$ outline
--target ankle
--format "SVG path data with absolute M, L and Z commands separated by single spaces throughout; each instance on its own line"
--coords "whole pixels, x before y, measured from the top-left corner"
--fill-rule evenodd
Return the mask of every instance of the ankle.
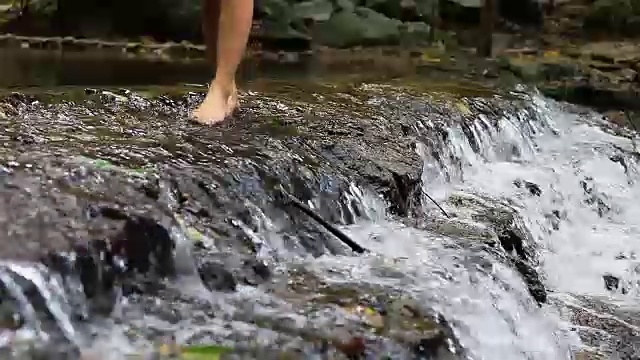
M 236 79 L 227 77 L 219 76 L 215 76 L 211 83 L 211 86 L 215 86 L 222 89 L 231 89 L 235 88 L 235 80 Z

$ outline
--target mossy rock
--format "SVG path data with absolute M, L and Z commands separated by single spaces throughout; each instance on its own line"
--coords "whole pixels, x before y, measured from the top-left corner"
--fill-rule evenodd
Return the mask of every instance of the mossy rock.
M 314 35 L 319 43 L 325 45 L 338 48 L 344 48 L 361 45 L 389 45 L 398 44 L 400 37 L 400 26 L 402 23 L 398 20 L 389 18 L 373 10 L 362 7 L 357 7 L 353 12 L 345 11 L 334 13 L 328 21 L 318 24 L 314 30 Z
M 293 5 L 293 13 L 296 18 L 307 20 L 320 21 L 324 21 L 329 20 L 334 10 L 334 6 L 330 0 L 311 0 L 309 1 L 304 1 L 297 3 Z
M 512 57 L 504 57 L 499 60 L 502 67 L 510 71 L 523 80 L 532 82 L 541 81 L 555 81 L 578 76 L 583 72 L 580 67 L 573 59 L 563 58 L 550 58 L 530 56 L 516 56 Z

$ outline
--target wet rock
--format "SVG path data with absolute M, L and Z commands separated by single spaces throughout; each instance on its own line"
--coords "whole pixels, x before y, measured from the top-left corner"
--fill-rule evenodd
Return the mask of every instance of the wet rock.
M 92 312 L 98 314 L 109 315 L 113 309 L 117 296 L 116 286 L 118 278 L 122 276 L 126 270 L 126 265 L 110 251 L 109 246 L 103 241 L 95 240 L 86 245 L 78 245 L 74 247 L 76 258 L 73 264 L 61 264 L 67 260 L 61 258 L 54 253 L 49 254 L 48 262 L 51 269 L 59 272 L 67 278 L 77 274 L 81 283 L 85 295 L 90 302 Z M 73 265 L 73 268 L 65 268 L 65 266 Z
M 249 285 L 258 285 L 265 282 L 269 280 L 271 276 L 271 271 L 267 265 L 260 261 L 256 259 L 249 259 L 244 261 L 243 266 L 245 270 L 244 282 Z
M 620 285 L 620 281 L 619 278 L 612 275 L 603 275 L 603 279 L 604 283 L 606 289 L 610 291 L 617 291 Z
M 536 253 L 531 247 L 533 242 L 529 240 L 530 236 L 516 211 L 509 206 L 491 199 L 478 198 L 473 196 L 455 196 L 449 199 L 455 206 L 472 212 L 471 219 L 489 225 L 500 246 L 497 253 L 495 250 L 488 251 L 499 260 L 513 265 L 522 277 L 532 297 L 540 304 L 546 302 L 547 298 L 546 289 L 536 269 Z M 494 250 L 495 245 L 491 237 L 481 236 L 482 242 Z
M 545 217 L 550 224 L 552 229 L 557 231 L 560 227 L 560 221 L 566 219 L 566 212 L 562 212 L 558 210 L 554 210 L 549 214 L 545 214 Z
M 545 94 L 552 97 L 595 107 L 604 111 L 615 109 L 638 109 L 637 70 L 634 65 L 640 62 L 640 50 L 637 45 L 631 42 L 592 42 L 577 48 L 573 48 L 560 51 L 549 51 L 535 55 L 518 56 L 502 59 L 504 68 L 510 69 L 513 73 L 525 80 L 537 83 Z
M 441 352 L 456 359 L 448 344 L 457 344 L 451 327 L 425 304 L 398 311 L 400 320 L 387 319 L 388 330 L 378 325 L 393 312 L 386 304 L 403 295 L 399 288 L 363 283 L 331 283 L 279 267 L 275 271 L 257 260 L 262 256 L 278 259 L 283 252 L 301 258 L 351 252 L 303 213 L 284 208 L 276 201 L 280 186 L 300 199 L 332 223 L 351 224 L 368 217 L 375 219 L 391 207 L 396 215 L 422 215 L 420 184 L 422 161 L 415 144 L 447 133 L 434 130 L 420 138 L 415 129 L 426 113 L 444 129 L 459 119 L 450 115 L 462 112 L 446 101 L 432 101 L 420 90 L 399 90 L 367 84 L 290 90 L 282 84 L 261 89 L 257 83 L 255 92 L 241 94 L 245 109 L 218 131 L 207 131 L 185 120 L 191 108 L 202 100 L 203 94 L 188 93 L 149 95 L 128 91 L 86 91 L 64 95 L 11 96 L 0 100 L 0 104 L 11 105 L 20 121 L 5 120 L 8 141 L 0 146 L 0 157 L 8 171 L 0 177 L 0 199 L 9 205 L 0 211 L 0 229 L 16 239 L 35 239 L 32 245 L 26 241 L 1 243 L 0 255 L 6 258 L 38 260 L 41 249 L 58 255 L 71 252 L 79 256 L 73 268 L 56 257 L 47 264 L 61 274 L 75 274 L 82 280 L 89 302 L 109 298 L 121 289 L 129 302 L 122 319 L 150 313 L 173 325 L 186 318 L 196 322 L 222 321 L 247 327 L 250 331 L 199 331 L 194 338 L 215 342 L 249 343 L 265 331 L 278 334 L 272 346 L 291 345 L 300 350 L 317 339 L 336 340 L 314 319 L 320 318 L 348 324 L 348 338 L 361 337 L 367 344 L 386 345 L 404 354 Z M 493 240 L 499 262 L 515 257 L 527 265 L 512 265 L 533 280 L 525 280 L 533 287 L 535 257 L 513 213 L 505 205 L 488 202 L 480 205 L 476 219 L 492 224 L 483 233 L 474 228 L 468 233 Z M 219 291 L 216 302 L 201 301 L 172 283 L 190 264 L 185 258 L 192 259 L 204 286 Z M 247 299 L 244 291 L 229 294 L 240 283 L 261 287 L 252 293 L 260 299 Z M 501 109 L 504 104 L 496 96 L 478 104 L 478 108 Z M 374 311 L 374 316 L 352 312 L 354 305 Z M 470 101 L 464 114 L 475 114 L 477 105 Z M 285 316 L 291 312 L 304 315 L 308 322 Z M 136 329 L 146 338 L 154 329 Z M 36 212 L 43 215 L 39 222 L 31 219 Z M 99 306 L 101 314 L 108 313 L 109 306 Z M 43 138 L 44 145 L 26 138 Z M 283 300 L 287 314 L 278 307 Z M 263 307 L 279 311 L 256 311 Z M 490 246 L 480 240 L 482 250 Z
M 524 249 L 523 240 L 514 230 L 510 229 L 506 229 L 498 234 L 498 237 L 503 248 L 503 249 L 509 253 L 515 252 L 518 256 L 526 260 L 527 256 Z
M 584 202 L 588 205 L 592 206 L 601 218 L 602 217 L 609 213 L 612 209 L 607 203 L 607 198 L 606 194 L 602 193 L 596 189 L 595 185 L 592 177 L 587 177 L 583 180 L 579 182 L 584 192 L 585 198 Z
M 344 312 L 356 316 L 362 320 L 363 329 L 348 331 L 337 329 L 328 334 L 331 344 L 344 354 L 356 356 L 361 354 L 376 355 L 386 346 L 376 340 L 385 337 L 392 339 L 399 347 L 390 346 L 389 351 L 395 351 L 408 357 L 419 356 L 433 356 L 439 359 L 458 359 L 464 353 L 455 340 L 451 328 L 444 318 L 425 310 L 424 306 L 414 299 L 395 295 L 395 291 L 389 292 L 375 286 L 367 285 L 363 288 L 354 284 L 328 284 L 305 269 L 300 269 L 290 273 L 287 283 L 287 289 L 281 290 L 293 297 L 302 295 L 305 304 L 318 308 L 330 307 L 332 312 Z M 368 336 L 373 333 L 375 337 Z
M 452 356 L 446 340 L 451 336 L 450 330 L 445 320 L 441 317 L 431 318 L 422 312 L 420 306 L 414 301 L 407 299 L 399 299 L 388 304 L 385 310 L 385 329 L 389 331 L 393 334 L 398 329 L 403 329 L 408 332 L 402 334 L 396 333 L 400 342 L 404 342 L 410 346 L 414 356 L 438 359 Z M 414 331 L 408 331 L 411 327 Z
M 542 193 L 540 186 L 534 183 L 527 181 L 523 181 L 518 179 L 514 181 L 514 185 L 519 188 L 523 186 L 528 190 L 531 195 L 536 196 L 540 196 Z
M 610 158 L 610 160 L 621 165 L 624 170 L 625 174 L 629 175 L 628 174 L 629 172 L 629 168 L 625 156 L 621 154 L 615 154 L 617 155 L 612 155 Z
M 173 218 L 160 207 L 153 207 L 153 203 L 137 190 L 135 183 L 144 180 L 129 177 L 123 173 L 116 175 L 117 169 L 103 171 L 87 164 L 79 164 L 68 158 L 63 160 L 24 152 L 14 161 L 16 165 L 0 185 L 0 197 L 14 208 L 2 214 L 0 229 L 11 237 L 21 240 L 5 244 L 0 251 L 4 259 L 40 261 L 63 276 L 65 285 L 74 290 L 80 283 L 85 296 L 89 302 L 90 312 L 96 314 L 110 314 L 118 294 L 119 280 L 131 273 L 150 273 L 160 277 L 165 277 L 173 274 L 173 250 L 174 240 L 169 232 L 173 225 Z M 23 141 L 20 146 L 32 146 Z M 87 314 L 78 314 L 79 319 Z
M 547 303 L 547 294 L 546 289 L 544 285 L 541 280 L 540 276 L 536 270 L 532 266 L 528 264 L 524 261 L 520 259 L 513 259 L 515 266 L 518 271 L 522 276 L 532 297 L 540 304 Z
M 597 353 L 593 354 L 595 359 L 608 359 L 612 358 L 633 359 L 640 353 L 640 337 L 633 319 L 638 317 L 637 311 L 626 312 L 623 308 L 615 306 L 592 299 L 581 298 L 579 304 L 569 304 L 571 322 L 581 327 L 578 333 L 583 343 L 594 349 L 598 349 Z
M 433 337 L 420 339 L 414 346 L 413 351 L 414 356 L 421 358 L 432 359 L 430 358 L 436 359 L 441 358 L 443 350 L 443 346 L 446 342 L 445 338 L 441 333 Z
M 167 276 L 173 273 L 174 269 L 173 260 L 173 254 L 174 242 L 171 236 L 168 228 L 149 218 L 140 216 L 134 216 L 126 219 L 121 233 L 117 235 L 112 241 L 112 249 L 113 253 L 118 254 L 127 259 L 127 268 L 131 271 L 137 271 L 143 273 L 153 270 L 161 276 Z
M 220 264 L 212 262 L 206 262 L 198 267 L 198 272 L 203 282 L 208 289 L 214 291 L 236 291 L 236 281 L 231 273 L 228 271 Z

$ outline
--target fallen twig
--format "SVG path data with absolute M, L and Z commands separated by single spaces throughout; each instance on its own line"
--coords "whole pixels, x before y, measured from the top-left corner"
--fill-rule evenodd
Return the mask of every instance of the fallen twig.
M 447 218 L 451 218 L 445 210 L 441 207 L 439 203 L 434 200 L 422 187 L 421 189 L 422 193 L 437 206 L 440 210 Z
M 369 251 L 367 249 L 361 246 L 353 240 L 343 232 L 336 227 L 325 220 L 319 215 L 295 197 L 287 192 L 282 188 L 282 187 L 281 186 L 279 190 L 283 196 L 284 200 L 290 203 L 303 212 L 315 220 L 324 227 L 335 236 L 348 246 L 355 252 L 361 254 Z

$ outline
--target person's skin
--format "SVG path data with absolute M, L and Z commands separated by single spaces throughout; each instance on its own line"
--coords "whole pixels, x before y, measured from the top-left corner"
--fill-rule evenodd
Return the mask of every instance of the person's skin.
M 209 59 L 215 66 L 215 76 L 210 85 L 208 93 L 200 106 L 192 113 L 193 119 L 202 124 L 211 125 L 222 121 L 234 111 L 238 105 L 237 92 L 235 77 L 237 69 L 244 54 L 252 24 L 254 0 L 203 0 L 203 34 Z

